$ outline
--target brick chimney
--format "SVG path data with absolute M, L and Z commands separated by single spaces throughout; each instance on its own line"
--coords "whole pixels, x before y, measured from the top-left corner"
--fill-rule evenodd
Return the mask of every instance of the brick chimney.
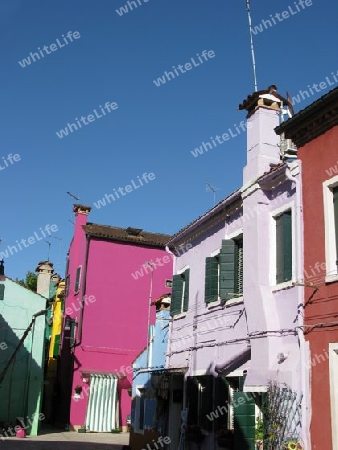
M 37 293 L 47 298 L 49 298 L 49 294 L 51 278 L 53 274 L 54 270 L 53 267 L 53 263 L 52 263 L 48 261 L 42 261 L 44 262 L 40 262 L 35 270 L 37 273 L 38 271 L 37 280 Z
M 280 124 L 280 112 L 282 107 L 288 105 L 288 100 L 282 97 L 276 92 L 277 88 L 275 85 L 271 85 L 268 89 L 256 92 L 250 95 L 239 106 L 239 110 L 247 110 L 247 164 L 243 171 L 243 185 L 250 183 L 266 172 L 271 168 L 270 164 L 281 164 L 280 149 L 279 145 L 280 141 L 274 130 Z

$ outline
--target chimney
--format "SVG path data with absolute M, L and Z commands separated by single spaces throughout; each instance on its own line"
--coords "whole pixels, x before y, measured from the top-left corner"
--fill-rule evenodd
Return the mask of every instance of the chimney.
M 54 271 L 53 267 L 53 263 L 51 263 L 47 261 L 42 261 L 44 262 L 40 262 L 35 270 L 37 273 L 38 271 L 37 280 L 37 293 L 47 298 L 49 298 L 50 285 L 52 275 Z
M 256 92 L 249 96 L 239 106 L 239 110 L 247 110 L 247 163 L 243 171 L 243 186 L 255 180 L 266 172 L 270 171 L 272 165 L 278 164 L 282 162 L 280 155 L 280 140 L 274 130 L 280 123 L 280 114 L 283 106 L 289 105 L 288 100 L 282 97 L 276 92 L 277 88 L 274 84 L 267 89 Z
M 75 230 L 79 229 L 81 227 L 87 223 L 87 217 L 89 214 L 92 208 L 89 206 L 87 206 L 79 204 L 74 204 L 73 207 L 73 211 L 75 215 Z

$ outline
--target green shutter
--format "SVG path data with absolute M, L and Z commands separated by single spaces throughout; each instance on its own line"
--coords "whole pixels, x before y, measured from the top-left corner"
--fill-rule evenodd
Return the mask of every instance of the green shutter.
M 219 294 L 219 261 L 218 257 L 206 257 L 205 280 L 205 302 L 208 303 L 213 302 L 218 300 Z
M 0 284 L 0 300 L 4 300 L 5 285 L 4 284 Z
M 333 188 L 333 194 L 334 214 L 334 222 L 335 229 L 336 249 L 336 262 L 338 259 L 338 186 L 337 186 Z
M 183 311 L 188 311 L 189 303 L 189 283 L 190 271 L 188 268 L 184 273 L 184 278 L 185 282 L 184 285 L 184 294 L 183 307 Z
M 240 239 L 236 239 L 235 244 L 236 242 L 236 253 L 235 257 L 236 265 L 236 275 L 235 294 L 236 292 L 238 298 L 243 295 L 243 240 L 242 238 Z
M 220 255 L 220 294 L 221 300 L 228 300 L 234 297 L 234 293 L 236 293 L 236 263 L 237 259 L 236 255 L 237 251 L 236 248 L 236 244 L 234 240 L 222 240 L 222 247 Z
M 276 278 L 277 284 L 280 283 L 291 280 L 292 278 L 292 220 L 291 211 L 288 211 L 276 218 Z
M 283 214 L 284 221 L 283 219 L 284 233 L 284 281 L 288 281 L 292 279 L 292 220 L 291 211 L 288 211 Z
M 244 450 L 255 450 L 255 400 L 251 393 L 233 392 L 233 398 L 234 406 L 233 410 L 234 414 L 234 448 Z
M 177 315 L 177 314 L 181 313 L 181 307 L 183 291 L 183 279 L 181 275 L 174 275 L 173 277 L 172 288 L 171 305 L 170 312 L 171 316 Z
M 53 352 L 53 357 L 55 358 L 59 355 L 60 339 L 60 334 L 58 335 L 56 335 L 55 338 Z

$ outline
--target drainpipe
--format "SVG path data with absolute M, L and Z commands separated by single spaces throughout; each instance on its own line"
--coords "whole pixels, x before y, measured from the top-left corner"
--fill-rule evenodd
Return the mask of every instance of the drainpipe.
M 311 450 L 311 445 L 309 437 L 308 416 L 307 406 L 308 404 L 308 391 L 305 360 L 306 344 L 302 328 L 304 324 L 304 287 L 298 287 L 298 307 L 303 306 L 302 312 L 298 314 L 298 323 L 297 332 L 300 345 L 301 382 L 302 406 L 302 415 L 304 426 L 302 429 L 302 436 L 305 444 L 305 448 Z M 295 223 L 296 225 L 296 241 L 299 245 L 296 245 L 296 280 L 299 281 L 303 280 L 303 239 L 302 226 L 303 222 L 302 217 L 302 198 L 301 181 L 291 174 L 289 165 L 285 173 L 288 180 L 295 183 L 296 187 L 296 209 L 295 207 L 296 217 Z M 301 168 L 300 161 L 297 161 L 299 170 L 299 176 L 301 176 Z
M 90 238 L 87 234 L 86 239 L 86 246 L 85 261 L 83 273 L 82 277 L 81 300 L 81 308 L 78 327 L 78 337 L 77 342 L 75 342 L 73 346 L 74 348 L 82 344 L 82 339 L 83 322 L 84 308 L 85 304 L 84 300 L 86 289 L 86 278 L 88 262 L 89 250 Z
M 165 246 L 165 250 L 173 259 L 173 273 L 175 272 L 176 258 L 173 252 L 171 252 L 168 245 Z M 173 330 L 173 320 L 171 320 L 170 323 L 170 335 L 168 341 L 168 347 L 170 347 L 170 340 Z M 170 365 L 170 355 L 168 358 L 168 365 Z

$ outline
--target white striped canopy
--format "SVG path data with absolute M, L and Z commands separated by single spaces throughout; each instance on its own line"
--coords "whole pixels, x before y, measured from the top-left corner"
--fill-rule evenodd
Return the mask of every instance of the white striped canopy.
M 90 374 L 90 392 L 87 406 L 86 421 L 86 426 L 87 430 L 95 432 L 110 432 L 114 429 L 119 428 L 119 405 L 117 389 L 118 379 L 115 375 L 105 374 Z

